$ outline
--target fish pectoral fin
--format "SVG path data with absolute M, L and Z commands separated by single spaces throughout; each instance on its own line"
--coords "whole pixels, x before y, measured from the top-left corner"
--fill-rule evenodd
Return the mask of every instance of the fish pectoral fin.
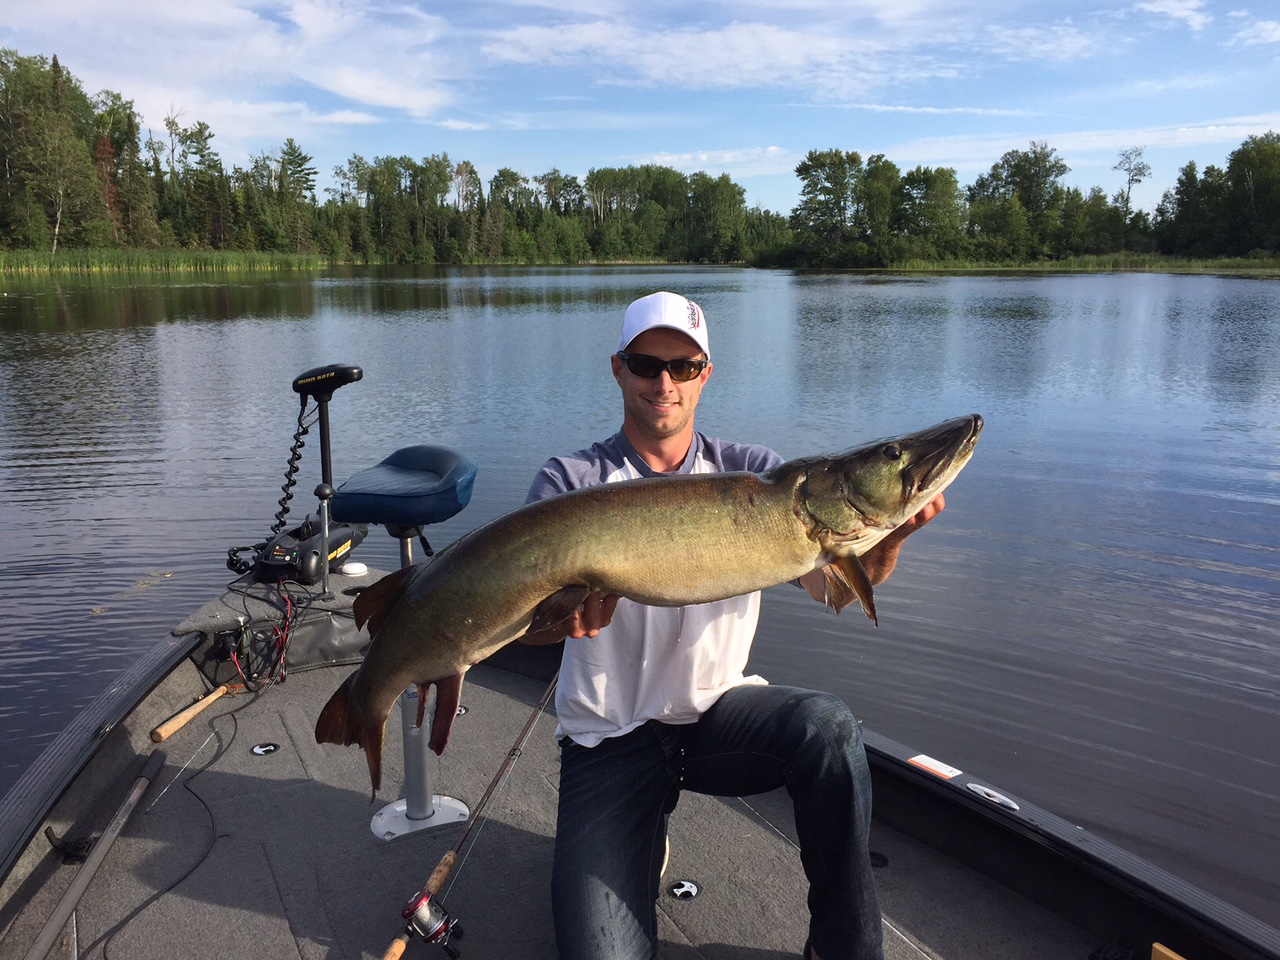
M 370 635 L 377 634 L 388 612 L 394 605 L 398 597 L 404 578 L 413 571 L 414 567 L 404 567 L 384 577 L 362 590 L 351 606 L 357 629 L 368 623 Z
M 869 576 L 857 556 L 851 554 L 846 556 L 836 558 L 822 570 L 826 581 L 826 603 L 838 613 L 857 599 L 866 615 L 878 626 L 878 621 L 874 604 L 873 587 Z
M 824 601 L 826 606 L 834 610 L 837 614 L 856 599 L 856 594 L 845 579 L 834 570 L 829 564 L 821 569 L 824 579 Z
M 526 633 L 534 633 L 555 628 L 567 622 L 581 606 L 591 591 L 586 585 L 572 585 L 563 588 L 541 601 L 535 609 L 532 622 Z
M 458 710 L 463 679 L 463 674 L 459 673 L 433 681 L 437 689 L 437 699 L 429 744 L 430 749 L 437 755 L 441 755 L 448 742 L 452 726 Z M 420 704 L 425 704 L 425 697 L 420 695 Z

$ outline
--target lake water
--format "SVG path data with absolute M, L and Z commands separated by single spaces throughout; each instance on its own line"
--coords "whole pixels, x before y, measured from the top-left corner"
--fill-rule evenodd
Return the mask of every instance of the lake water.
M 262 539 L 274 518 L 299 405 L 289 383 L 305 368 L 335 362 L 360 364 L 365 378 L 338 391 L 331 406 L 335 476 L 340 479 L 407 444 L 453 444 L 480 462 L 472 505 L 432 535 L 437 546 L 519 504 L 540 462 L 615 431 L 621 407 L 607 365 L 626 303 L 656 289 L 680 290 L 704 305 L 715 367 L 698 415 L 706 433 L 769 444 L 787 457 L 834 451 L 974 411 L 988 422 L 974 459 L 949 492 L 946 513 L 911 541 L 896 574 L 877 593 L 880 629 L 851 611 L 837 619 L 786 586 L 769 591 L 752 665 L 770 680 L 823 687 L 843 695 L 869 726 L 1085 826 L 1280 927 L 1280 282 L 1242 279 L 1145 275 L 925 278 L 660 268 L 395 272 L 199 281 L 65 280 L 0 284 L 0 523 L 5 545 L 0 591 L 0 791 L 6 790 L 63 725 L 139 653 L 227 582 L 226 549 Z M 311 510 L 320 461 L 314 429 L 305 448 L 293 517 Z M 397 565 L 394 541 L 375 529 L 356 556 L 386 569 Z

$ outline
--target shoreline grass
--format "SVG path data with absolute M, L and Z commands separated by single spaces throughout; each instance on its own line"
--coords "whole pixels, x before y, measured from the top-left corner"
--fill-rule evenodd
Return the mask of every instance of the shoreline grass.
M 315 271 L 332 265 L 330 259 L 314 254 L 296 254 L 250 251 L 222 251 L 171 249 L 95 249 L 73 248 L 59 251 L 55 256 L 45 251 L 23 250 L 0 250 L 0 275 L 81 274 L 139 274 Z
M 96 249 L 70 248 L 53 256 L 44 251 L 0 249 L 0 277 L 113 274 L 122 275 L 211 274 L 247 272 L 312 272 L 353 264 L 320 255 L 251 251 L 225 251 L 178 249 Z M 1280 277 L 1280 255 L 1236 258 L 1196 259 L 1145 253 L 1122 252 L 1026 262 L 998 262 L 962 260 L 941 261 L 909 260 L 881 269 L 854 268 L 849 272 L 872 273 L 947 274 L 981 273 L 1000 274 L 1139 272 Z M 637 261 L 595 261 L 576 265 L 629 267 L 654 265 L 654 260 Z M 472 267 L 520 265 L 509 261 L 491 264 L 468 264 Z M 526 266 L 569 266 L 564 264 L 522 264 Z

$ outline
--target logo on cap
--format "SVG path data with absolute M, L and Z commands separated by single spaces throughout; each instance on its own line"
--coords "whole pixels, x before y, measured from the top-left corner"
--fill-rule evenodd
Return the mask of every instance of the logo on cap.
M 698 329 L 701 321 L 701 311 L 698 305 L 691 301 L 686 300 L 688 317 L 688 324 L 690 329 Z

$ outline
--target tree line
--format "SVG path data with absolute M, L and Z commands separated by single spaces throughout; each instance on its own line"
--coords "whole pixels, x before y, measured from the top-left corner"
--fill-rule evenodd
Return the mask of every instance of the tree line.
M 830 266 L 882 266 L 923 261 L 1027 262 L 1128 251 L 1206 258 L 1280 254 L 1280 135 L 1270 132 L 1248 138 L 1229 156 L 1225 169 L 1210 165 L 1200 174 L 1194 161 L 1182 167 L 1175 187 L 1165 191 L 1153 215 L 1131 207 L 1131 189 L 1152 175 L 1141 146 L 1121 151 L 1113 169 L 1123 174 L 1125 185 L 1109 198 L 1100 186 L 1086 192 L 1060 182 L 1071 169 L 1048 143 L 1032 141 L 1028 149 L 1007 151 L 989 170 L 962 189 L 953 169 L 918 166 L 904 173 L 887 157 L 835 149 L 809 152 L 796 171 L 801 181 L 801 201 L 790 217 L 795 239 L 787 253 L 799 264 Z
M 796 168 L 801 200 L 789 216 L 746 205 L 744 190 L 727 175 L 685 174 L 660 164 L 592 169 L 582 178 L 554 169 L 531 177 L 504 167 L 485 183 L 472 163 L 440 153 L 421 158 L 350 156 L 318 197 L 314 160 L 292 139 L 227 171 L 207 123 L 166 116 L 163 131 L 144 130 L 132 102 L 110 90 L 91 96 L 57 60 L 0 49 L 0 247 L 56 251 L 64 247 L 260 251 L 315 254 L 337 261 L 449 263 L 568 263 L 636 260 L 832 267 L 877 267 L 923 262 L 1024 262 L 1129 250 L 1209 258 L 1280 252 L 1280 137 L 1274 132 L 1247 138 L 1222 167 L 1187 164 L 1152 214 L 1131 208 L 1130 190 L 1152 175 L 1139 146 L 1121 152 L 1116 164 L 1126 185 L 1110 197 L 1098 186 L 1087 192 L 1061 184 L 1070 168 L 1046 142 L 1008 152 L 974 183 L 961 187 L 954 168 L 918 166 L 904 172 L 887 157 L 837 149 L 812 150 Z

